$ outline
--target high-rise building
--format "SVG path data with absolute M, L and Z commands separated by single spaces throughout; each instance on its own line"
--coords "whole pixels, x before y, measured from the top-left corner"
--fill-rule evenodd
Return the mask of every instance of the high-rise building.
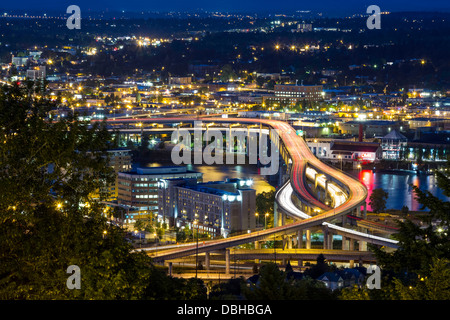
M 118 196 L 119 182 L 118 176 L 119 172 L 126 172 L 131 171 L 132 167 L 132 160 L 130 152 L 132 150 L 121 148 L 113 149 L 107 151 L 109 159 L 109 165 L 114 169 L 115 175 L 115 181 L 114 185 L 110 186 L 109 190 L 111 195 L 110 198 L 111 201 L 117 200 Z
M 28 63 L 29 59 L 29 57 L 28 56 L 24 57 L 23 56 L 15 57 L 13 54 L 12 58 L 11 63 L 12 61 L 12 65 L 19 66 L 24 66 Z
M 302 85 L 285 84 L 281 85 L 274 85 L 274 94 L 263 95 L 264 103 L 282 103 L 286 104 L 293 105 L 300 101 L 314 102 L 323 100 L 325 96 L 322 85 Z
M 26 78 L 29 80 L 31 80 L 46 79 L 46 67 L 44 66 L 37 66 L 39 67 L 35 67 L 32 69 L 27 70 Z
M 111 203 L 117 201 L 118 197 L 118 191 L 119 187 L 118 180 L 119 182 L 118 176 L 119 172 L 123 172 L 130 171 L 132 167 L 132 161 L 130 151 L 129 149 L 120 148 L 113 149 L 107 150 L 108 165 L 114 170 L 115 177 L 115 181 L 111 184 L 102 188 L 91 195 L 95 199 L 99 199 L 101 191 L 104 193 L 108 193 L 107 202 Z M 93 156 L 88 151 L 87 156 Z
M 313 24 L 307 23 L 301 23 L 297 25 L 297 29 L 293 29 L 290 31 L 295 32 L 299 32 L 303 33 L 304 32 L 311 32 L 313 30 L 312 25 Z
M 168 222 L 170 226 L 194 228 L 198 228 L 198 232 L 208 234 L 214 237 L 220 235 L 226 237 L 233 232 L 247 231 L 256 227 L 255 211 L 256 199 L 256 191 L 250 188 L 252 180 L 237 179 L 215 182 L 199 183 L 192 179 L 164 179 L 159 182 L 158 198 L 159 208 L 159 215 L 163 215 Z
M 192 77 L 169 77 L 169 84 L 174 85 L 188 85 L 192 83 Z
M 274 90 L 275 98 L 282 99 L 286 99 L 292 102 L 295 102 L 301 100 L 318 101 L 323 100 L 323 85 L 312 85 L 308 86 L 302 85 L 275 85 Z
M 128 172 L 118 172 L 118 204 L 130 208 L 126 217 L 127 222 L 131 222 L 141 218 L 150 218 L 153 220 L 162 220 L 162 216 L 158 211 L 158 182 L 163 179 L 189 178 L 193 178 L 201 182 L 203 174 L 198 172 L 187 170 L 187 167 L 170 166 L 166 167 L 159 167 L 137 168 Z

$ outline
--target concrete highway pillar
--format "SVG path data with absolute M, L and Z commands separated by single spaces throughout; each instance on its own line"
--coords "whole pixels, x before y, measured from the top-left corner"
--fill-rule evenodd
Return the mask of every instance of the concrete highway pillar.
M 303 260 L 302 259 L 298 259 L 298 266 L 299 268 L 303 266 Z
M 169 262 L 168 265 L 168 275 L 171 276 L 172 274 L 172 262 Z
M 323 248 L 324 250 L 328 249 L 329 240 L 328 235 L 329 235 L 328 228 L 329 227 L 324 226 L 322 227 L 323 235 Z
M 343 236 L 342 237 L 342 250 L 349 250 L 348 240 L 347 237 Z
M 283 185 L 285 181 L 284 177 L 284 173 L 282 168 L 279 168 L 278 173 L 278 183 L 279 185 Z
M 288 242 L 288 249 L 292 249 L 292 236 L 288 236 L 287 238 Z
M 226 141 L 225 145 L 226 147 L 226 151 L 227 161 L 233 161 L 234 164 L 235 158 L 234 150 L 235 144 L 235 139 L 233 134 L 232 125 L 230 124 L 226 133 Z
M 238 153 L 242 153 L 246 152 L 246 147 L 245 138 L 238 138 L 237 141 L 237 149 Z M 240 141 L 243 140 L 245 141 Z M 239 157 L 238 158 L 239 160 Z
M 354 260 L 350 260 L 349 262 L 350 266 L 350 268 L 354 268 Z
M 303 246 L 303 230 L 299 230 L 298 233 L 298 235 L 297 248 L 301 249 Z
M 311 231 L 312 230 L 308 229 L 306 231 L 306 249 L 311 249 Z
M 328 249 L 332 250 L 333 248 L 333 234 L 330 232 L 328 232 L 328 243 L 327 245 Z
M 274 204 L 274 227 L 277 227 L 282 225 L 282 212 L 281 212 L 278 210 L 277 209 L 278 206 L 276 202 Z
M 367 205 L 365 202 L 363 206 L 364 207 L 363 212 L 363 219 L 366 219 L 367 217 Z
M 226 270 L 226 274 L 230 274 L 230 249 L 226 249 L 225 254 L 225 258 Z
M 342 217 L 342 227 L 343 225 L 344 227 L 347 222 L 347 218 L 345 213 Z
M 261 242 L 257 241 L 255 241 L 255 249 L 257 250 L 261 249 Z M 255 259 L 255 263 L 258 264 L 260 263 L 260 259 Z
M 207 252 L 205 254 L 205 266 L 206 270 L 208 270 L 209 272 L 210 268 L 210 254 L 211 253 Z
M 359 251 L 367 251 L 367 242 L 365 241 L 360 241 L 362 240 L 358 241 L 359 243 Z
M 350 251 L 354 251 L 354 239 L 351 239 L 350 237 L 349 242 L 349 249 Z
M 318 178 L 320 174 L 318 173 L 317 172 L 314 176 L 314 190 L 316 193 L 317 195 L 317 192 Z
M 255 143 L 254 139 L 250 131 L 250 127 L 247 127 L 247 142 L 246 153 L 251 159 L 253 155 L 252 153 L 254 152 L 255 156 L 257 154 L 256 149 L 255 147 L 255 149 L 251 151 L 251 146 L 256 146 Z

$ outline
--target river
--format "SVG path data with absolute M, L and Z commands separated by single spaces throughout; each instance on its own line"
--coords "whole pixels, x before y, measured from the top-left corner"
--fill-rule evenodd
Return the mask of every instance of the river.
M 411 185 L 417 186 L 422 190 L 427 190 L 432 194 L 437 197 L 444 200 L 450 201 L 437 186 L 437 178 L 433 175 L 423 175 L 398 173 L 388 173 L 374 172 L 371 170 L 364 170 L 355 176 L 368 188 L 369 198 L 373 189 L 380 188 L 384 189 L 389 194 L 386 205 L 387 209 L 401 209 L 405 204 L 412 211 L 421 211 L 421 205 L 415 200 L 415 194 Z M 269 191 L 274 189 L 264 178 L 258 174 L 258 170 L 257 166 L 245 165 L 208 166 L 204 165 L 195 166 L 191 165 L 189 168 L 203 173 L 203 181 L 221 181 L 227 178 L 253 178 L 254 182 L 253 188 L 259 193 L 265 191 Z M 367 209 L 371 210 L 369 204 L 369 199 L 367 199 Z
M 427 190 L 439 198 L 445 200 L 450 201 L 437 186 L 437 181 L 435 175 L 423 175 L 399 173 L 390 173 L 374 172 L 371 170 L 362 170 L 360 173 L 356 172 L 351 173 L 362 182 L 367 188 L 370 195 L 375 188 L 382 188 L 389 194 L 386 205 L 387 209 L 401 209 L 405 204 L 412 211 L 421 211 L 421 205 L 416 201 L 414 192 L 411 185 L 417 186 L 422 190 Z M 198 165 L 187 165 L 188 169 L 197 171 L 203 173 L 203 182 L 214 181 L 223 181 L 229 178 L 251 178 L 254 182 L 252 187 L 257 193 L 274 190 L 274 187 L 267 182 L 263 176 L 259 175 L 258 168 L 254 165 L 226 165 L 220 166 Z M 152 163 L 148 166 L 160 166 L 165 164 Z M 367 208 L 370 212 L 369 200 L 367 198 Z
M 377 188 L 382 188 L 389 194 L 386 205 L 387 209 L 401 209 L 405 204 L 412 211 L 421 211 L 421 206 L 415 198 L 415 194 L 412 185 L 419 187 L 423 191 L 427 190 L 432 194 L 440 199 L 450 201 L 450 199 L 444 195 L 442 190 L 438 188 L 436 176 L 432 175 L 422 175 L 401 173 L 383 172 L 374 172 L 371 170 L 362 170 L 359 175 L 359 180 L 367 187 L 369 194 L 369 198 L 373 190 Z M 366 206 L 370 211 L 370 205 Z
M 255 189 L 257 194 L 263 192 L 268 192 L 276 189 L 268 183 L 264 177 L 259 174 L 259 170 L 256 165 L 225 165 L 221 166 L 207 165 L 187 165 L 187 169 L 203 173 L 203 182 L 216 181 L 224 181 L 228 178 L 235 178 L 252 179 L 253 183 L 252 188 Z M 146 165 L 150 167 L 159 166 L 169 166 L 174 164 L 150 163 Z

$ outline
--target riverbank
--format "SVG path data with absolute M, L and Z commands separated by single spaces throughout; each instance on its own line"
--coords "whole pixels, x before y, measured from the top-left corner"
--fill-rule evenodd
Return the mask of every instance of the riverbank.
M 391 160 L 382 160 L 375 163 L 367 164 L 362 164 L 361 167 L 362 170 L 372 170 L 375 172 L 390 172 L 400 174 L 423 174 L 428 175 L 433 174 L 434 171 L 444 169 L 448 163 L 445 161 L 428 161 L 420 163 L 419 164 L 412 161 L 408 161 L 402 160 L 403 161 Z
M 421 174 L 414 171 L 410 171 L 402 164 L 397 168 L 395 161 L 385 161 L 375 164 L 363 165 L 361 169 L 355 169 L 349 162 L 349 168 L 343 167 L 346 172 L 362 182 L 368 190 L 367 208 L 370 212 L 369 199 L 373 189 L 381 188 L 389 194 L 386 205 L 389 210 L 401 210 L 402 206 L 406 206 L 412 211 L 416 212 L 421 212 L 421 206 L 415 199 L 415 195 L 412 185 L 417 186 L 423 190 L 429 191 L 440 199 L 447 200 L 442 190 L 437 187 L 436 175 Z M 197 171 L 203 173 L 203 181 L 224 181 L 228 178 L 241 178 L 245 179 L 249 178 L 254 181 L 253 187 L 257 193 L 273 191 L 279 181 L 276 176 L 265 177 L 260 175 L 259 168 L 255 165 L 204 165 L 187 165 L 188 169 Z M 134 166 L 173 166 L 170 150 L 151 150 L 142 163 L 135 161 Z

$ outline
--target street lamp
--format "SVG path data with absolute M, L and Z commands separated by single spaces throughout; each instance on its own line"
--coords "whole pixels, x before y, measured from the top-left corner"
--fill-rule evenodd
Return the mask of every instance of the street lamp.
M 194 221 L 193 224 L 195 224 L 197 227 L 196 245 L 196 257 L 195 262 L 196 260 L 195 264 L 196 272 L 195 278 L 197 278 L 198 262 L 198 236 L 199 226 L 197 221 Z
M 276 265 L 276 251 L 275 240 L 276 242 L 275 233 L 274 235 L 274 245 L 273 243 L 274 251 L 274 262 Z
M 234 278 L 236 278 L 236 267 L 237 269 L 236 262 L 236 247 L 234 247 Z
M 141 235 L 140 231 L 139 234 L 139 238 L 140 242 L 139 240 L 140 246 L 140 248 L 142 248 Z M 135 230 L 135 234 L 139 233 L 138 232 L 138 230 Z
M 266 213 L 265 216 L 265 229 L 267 229 L 267 218 L 269 215 L 269 213 Z
M 342 172 L 342 156 L 340 155 L 338 157 L 340 160 L 341 170 Z

